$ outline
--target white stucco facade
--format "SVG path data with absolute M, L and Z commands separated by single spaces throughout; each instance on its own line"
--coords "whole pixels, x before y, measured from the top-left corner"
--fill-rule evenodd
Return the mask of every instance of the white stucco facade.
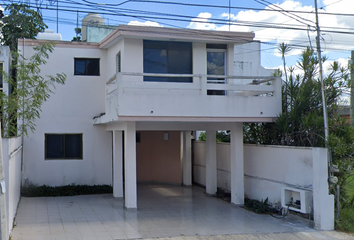
M 112 159 L 112 144 L 111 133 L 106 131 L 105 126 L 93 126 L 92 121 L 94 116 L 105 111 L 104 106 L 104 84 L 106 80 L 106 51 L 97 49 L 96 45 L 80 45 L 73 48 L 70 44 L 57 44 L 54 51 L 51 55 L 47 65 L 42 70 L 42 75 L 47 75 L 64 72 L 67 76 L 66 85 L 57 85 L 48 101 L 43 104 L 40 118 L 36 122 L 36 130 L 24 139 L 24 157 L 23 180 L 25 184 L 57 186 L 71 184 L 86 184 L 90 185 L 99 184 L 111 184 L 112 180 L 112 173 L 111 169 Z M 79 160 L 70 159 L 54 160 L 45 160 L 45 134 L 50 133 L 81 133 L 83 136 L 83 158 Z M 74 57 L 100 58 L 100 76 L 74 76 Z M 25 57 L 29 56 L 33 53 L 30 46 L 25 48 Z M 19 49 L 23 51 L 21 43 Z
M 41 117 L 36 122 L 36 130 L 24 140 L 23 184 L 27 184 L 56 186 L 70 184 L 112 184 L 114 197 L 125 197 L 125 208 L 137 208 L 137 179 L 149 180 L 148 174 L 137 176 L 137 169 L 146 164 L 159 161 L 152 161 L 152 156 L 137 154 L 138 148 L 143 152 L 147 145 L 136 136 L 140 132 L 145 132 L 144 136 L 155 137 L 160 144 L 174 144 L 179 148 L 173 161 L 181 172 L 180 180 L 173 177 L 173 181 L 188 186 L 192 184 L 191 131 L 207 131 L 211 133 L 225 129 L 231 130 L 230 163 L 232 203 L 242 205 L 244 200 L 244 184 L 243 122 L 269 122 L 275 119 L 281 111 L 281 79 L 265 76 L 235 75 L 234 61 L 238 60 L 234 45 L 243 45 L 246 38 L 251 42 L 255 34 L 238 32 L 217 32 L 181 29 L 128 26 L 123 25 L 117 28 L 99 43 L 69 42 L 57 41 L 55 48 L 41 74 L 46 75 L 64 72 L 68 76 L 65 85 L 56 86 L 52 95 L 42 108 Z M 73 159 L 55 156 L 51 158 L 47 154 L 57 147 L 64 146 L 59 155 L 65 150 L 66 135 L 78 134 L 82 141 L 82 156 Z M 208 194 L 215 195 L 217 183 L 215 150 L 208 161 L 207 187 Z M 188 47 L 181 49 L 190 65 L 175 72 L 180 60 L 170 61 L 164 54 L 179 54 L 181 44 Z M 28 57 L 33 54 L 33 46 L 40 44 L 44 40 L 19 40 L 19 49 Z M 47 136 L 60 134 L 64 140 L 51 145 L 51 150 L 47 145 Z M 99 72 L 88 73 L 91 59 L 99 63 Z M 152 45 L 154 59 L 146 61 L 145 51 Z M 217 143 L 213 140 L 208 142 L 211 150 Z M 152 61 L 155 65 L 149 69 L 148 61 Z M 165 69 L 161 73 L 155 66 Z M 149 76 L 156 79 L 148 82 Z M 174 81 L 178 77 L 184 81 Z M 151 134 L 158 130 L 161 134 Z M 161 49 L 160 44 L 168 47 Z M 222 71 L 213 71 L 222 67 Z M 169 139 L 169 134 L 174 137 Z

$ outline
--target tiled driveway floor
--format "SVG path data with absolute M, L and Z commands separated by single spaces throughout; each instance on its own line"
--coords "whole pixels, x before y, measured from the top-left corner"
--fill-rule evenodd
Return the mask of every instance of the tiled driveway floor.
M 21 198 L 16 220 L 16 226 L 13 231 L 12 240 L 64 240 L 68 239 L 93 240 L 103 240 L 156 237 L 229 234 L 252 233 L 299 232 L 310 232 L 314 230 L 308 226 L 306 222 L 289 217 L 282 219 L 275 219 L 268 215 L 259 215 L 248 211 L 236 206 L 215 198 L 205 196 L 204 189 L 197 187 L 188 188 L 179 186 L 142 184 L 138 186 L 138 210 L 125 210 L 123 206 L 123 200 L 113 198 L 111 194 L 62 197 Z

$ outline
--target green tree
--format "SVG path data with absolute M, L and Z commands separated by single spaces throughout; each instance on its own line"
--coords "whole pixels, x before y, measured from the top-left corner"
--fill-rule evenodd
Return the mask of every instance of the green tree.
M 2 19 L 3 24 L 1 32 L 2 32 L 1 42 L 5 45 L 9 46 L 11 51 L 17 51 L 17 39 L 21 38 L 25 38 L 34 39 L 38 33 L 43 31 L 47 26 L 43 21 L 43 19 L 37 11 L 31 10 L 28 6 L 24 4 L 19 4 L 13 3 L 6 7 L 5 11 L 10 13 Z
M 81 28 L 75 28 L 75 30 L 76 36 L 74 37 L 73 38 L 71 41 L 81 41 Z
M 29 130 L 34 132 L 35 128 L 35 120 L 40 117 L 41 108 L 43 104 L 49 97 L 55 87 L 55 84 L 64 84 L 67 76 L 63 73 L 52 75 L 43 76 L 41 73 L 41 67 L 46 64 L 49 57 L 49 53 L 53 52 L 54 48 L 54 43 L 50 43 L 48 42 L 34 47 L 34 54 L 28 59 L 16 52 L 14 53 L 16 65 L 11 66 L 17 69 L 16 87 L 13 92 L 13 93 L 8 96 L 1 92 L 1 96 L 2 102 L 1 106 L 2 120 L 2 132 L 4 137 L 27 135 Z M 6 77 L 9 84 L 14 84 L 14 79 L 8 76 Z M 12 124 L 17 121 L 18 125 Z
M 318 60 L 312 49 L 308 48 L 302 52 L 296 68 L 301 71 L 301 74 L 294 74 L 295 67 L 288 68 L 288 81 L 285 80 L 282 87 L 283 97 L 282 112 L 274 123 L 260 123 L 245 124 L 245 141 L 249 143 L 282 145 L 303 146 L 318 147 L 325 146 L 323 124 L 323 116 L 321 92 L 321 85 L 318 76 Z M 343 89 L 348 85 L 349 77 L 349 73 L 348 68 L 342 67 L 335 61 L 328 70 L 330 72 L 324 80 L 326 88 L 326 99 L 331 132 L 335 134 L 337 127 L 341 124 L 337 115 L 338 101 L 339 96 L 343 93 Z
M 216 131 L 216 141 L 219 142 L 230 142 L 230 131 Z M 206 132 L 201 132 L 198 139 L 200 141 L 206 141 Z

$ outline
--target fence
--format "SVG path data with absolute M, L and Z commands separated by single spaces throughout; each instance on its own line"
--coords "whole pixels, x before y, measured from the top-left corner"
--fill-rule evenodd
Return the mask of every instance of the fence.
M 20 199 L 21 177 L 21 161 L 22 143 L 21 137 L 16 138 L 2 139 L 3 149 L 3 155 L 4 169 L 6 188 L 6 194 L 7 214 L 7 218 L 9 233 L 12 231 L 14 219 L 16 215 L 17 207 Z

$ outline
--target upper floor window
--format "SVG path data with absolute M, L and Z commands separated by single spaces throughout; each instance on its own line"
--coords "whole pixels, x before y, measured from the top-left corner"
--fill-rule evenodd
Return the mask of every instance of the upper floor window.
M 187 42 L 177 42 L 155 41 L 144 40 L 143 46 L 144 50 L 143 51 L 144 57 L 143 61 L 144 69 L 144 73 L 152 73 L 175 74 L 192 74 L 192 44 Z M 191 82 L 193 81 L 191 77 L 151 77 L 145 76 L 143 81 L 162 82 Z
M 75 75 L 80 75 L 99 76 L 100 74 L 99 59 L 89 58 L 75 58 L 75 67 L 74 72 L 75 70 Z

